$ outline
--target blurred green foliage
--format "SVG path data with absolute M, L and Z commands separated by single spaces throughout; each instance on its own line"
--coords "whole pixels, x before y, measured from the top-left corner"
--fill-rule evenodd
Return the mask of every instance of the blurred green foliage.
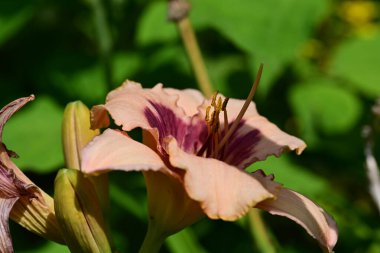
M 368 192 L 368 182 L 364 169 L 363 142 L 361 138 L 361 127 L 371 121 L 371 106 L 380 93 L 380 28 L 379 23 L 380 1 L 276 0 L 191 0 L 192 7 L 190 18 L 194 25 L 208 70 L 215 88 L 231 97 L 245 98 L 260 63 L 264 63 L 264 74 L 256 98 L 259 111 L 286 131 L 304 139 L 310 145 L 301 157 L 290 154 L 254 164 L 250 169 L 262 168 L 269 173 L 274 173 L 279 182 L 312 198 L 334 216 L 340 228 L 340 236 L 335 252 L 380 252 L 380 231 L 379 214 Z M 166 19 L 166 1 L 111 0 L 62 1 L 32 0 L 2 0 L 0 6 L 0 107 L 18 97 L 36 94 L 36 100 L 11 119 L 5 130 L 4 141 L 9 148 L 18 152 L 21 157 L 15 162 L 40 186 L 51 193 L 56 171 L 63 166 L 60 131 L 62 112 L 65 104 L 73 100 L 82 100 L 89 106 L 103 102 L 108 91 L 127 79 L 136 80 L 148 88 L 161 81 L 167 86 L 179 88 L 196 88 L 196 82 L 176 27 Z M 144 183 L 141 174 L 116 172 L 110 174 L 112 209 L 109 219 L 116 247 L 122 252 L 137 252 L 145 234 L 146 224 L 146 204 Z M 245 219 L 235 223 L 204 220 L 170 238 L 162 252 L 252 252 L 257 250 L 251 237 Z M 319 252 L 317 244 L 297 225 L 283 218 L 263 215 L 279 252 Z M 65 248 L 38 238 L 12 223 L 15 252 L 68 252 Z M 380 150 L 376 150 L 378 159 L 380 160 Z

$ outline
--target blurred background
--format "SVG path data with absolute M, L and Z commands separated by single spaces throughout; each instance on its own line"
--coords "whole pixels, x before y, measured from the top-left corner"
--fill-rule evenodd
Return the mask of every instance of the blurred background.
M 246 98 L 260 63 L 264 63 L 264 73 L 255 99 L 259 112 L 284 130 L 305 140 L 309 148 L 300 156 L 289 154 L 254 164 L 251 169 L 261 168 L 268 173 L 274 173 L 277 181 L 313 199 L 332 215 L 338 223 L 340 235 L 335 252 L 380 252 L 380 225 L 379 212 L 368 190 L 369 184 L 365 168 L 363 127 L 375 121 L 370 109 L 380 95 L 380 1 L 284 0 L 191 0 L 190 20 L 193 24 L 214 88 L 229 97 Z M 108 91 L 118 86 L 126 79 L 137 81 L 149 88 L 161 81 L 166 87 L 185 88 L 198 88 L 176 25 L 167 21 L 167 1 L 119 0 L 55 0 L 0 0 L 0 107 L 19 97 L 35 94 L 37 99 L 29 104 L 12 118 L 5 128 L 4 141 L 10 149 L 17 151 L 20 157 L 16 162 L 36 184 L 51 194 L 56 171 L 64 166 L 60 133 L 62 114 L 65 105 L 72 100 L 81 100 L 90 107 L 103 102 Z M 146 205 L 144 180 L 140 173 L 114 173 L 110 174 L 111 212 L 108 218 L 116 246 L 120 252 L 137 252 L 146 231 Z M 194 252 L 258 252 L 246 217 L 234 223 L 204 219 L 168 240 L 161 252 L 181 253 Z M 263 213 L 263 218 L 278 252 L 321 252 L 317 244 L 301 227 L 287 219 Z M 42 240 L 12 222 L 11 229 L 16 252 L 69 252 L 64 246 Z M 380 162 L 380 149 L 376 148 L 375 155 Z M 379 138 L 373 137 L 374 141 L 380 146 Z

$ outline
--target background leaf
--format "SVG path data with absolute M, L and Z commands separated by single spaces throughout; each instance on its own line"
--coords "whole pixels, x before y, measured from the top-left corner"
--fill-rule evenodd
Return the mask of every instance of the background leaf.
M 47 173 L 56 170 L 63 162 L 63 158 L 61 144 L 61 123 L 63 110 L 49 97 L 39 96 L 32 102 L 26 105 L 23 110 L 14 115 L 6 125 L 4 132 L 4 142 L 9 148 L 17 153 L 21 157 L 13 161 L 21 168 L 41 173 Z
M 263 75 L 262 84 L 260 90 L 264 94 L 268 92 L 272 83 L 279 75 L 284 68 L 298 53 L 311 33 L 312 29 L 321 19 L 326 12 L 328 7 L 328 2 L 324 0 L 310 0 L 306 1 L 288 0 L 271 0 L 265 1 L 237 0 L 228 0 L 221 2 L 217 0 L 202 1 L 200 0 L 192 0 L 194 12 L 190 14 L 195 23 L 204 26 L 210 26 L 216 29 L 238 47 L 248 53 L 251 63 L 251 69 L 254 76 L 260 63 L 265 63 L 265 73 L 271 73 Z
M 354 37 L 344 42 L 336 51 L 332 59 L 331 65 L 329 70 L 331 74 L 342 79 L 342 83 L 361 92 L 370 98 L 375 98 L 380 96 L 380 77 L 379 73 L 380 57 L 380 32 L 368 35 L 365 37 Z
M 300 121 L 303 121 L 303 137 L 312 144 L 318 133 L 331 135 L 346 132 L 352 129 L 358 120 L 361 112 L 361 105 L 357 98 L 349 91 L 340 87 L 333 82 L 325 79 L 318 80 L 311 80 L 306 83 L 301 83 L 294 87 L 290 92 L 290 101 L 293 109 Z

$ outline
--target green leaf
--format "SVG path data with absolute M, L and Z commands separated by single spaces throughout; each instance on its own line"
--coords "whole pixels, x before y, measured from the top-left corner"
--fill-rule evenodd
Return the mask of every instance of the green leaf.
M 167 16 L 167 2 L 163 1 L 154 2 L 146 9 L 139 22 L 137 37 L 137 44 L 144 46 L 149 44 L 158 43 L 162 43 L 174 40 L 179 36 L 176 30 L 176 25 L 172 22 L 168 21 Z
M 117 186 L 111 183 L 110 188 L 110 195 L 113 201 L 125 210 L 126 210 L 142 221 L 146 221 L 145 220 L 147 216 L 146 203 L 147 202 L 137 198 L 141 196 L 138 196 L 137 197 L 133 194 L 131 194 L 131 191 L 125 191 L 125 189 L 121 189 Z
M 103 101 L 107 92 L 105 83 L 104 72 L 103 68 L 100 64 L 93 65 L 78 69 L 74 72 L 70 72 L 57 70 L 52 70 L 51 76 L 53 84 L 56 88 L 74 100 L 80 100 L 93 103 Z
M 290 91 L 290 97 L 289 97 L 292 108 L 298 119 L 303 130 L 303 136 L 309 144 L 313 144 L 316 133 L 319 131 L 326 134 L 342 134 L 352 129 L 352 128 L 359 118 L 361 111 L 361 104 L 357 97 L 355 96 L 349 91 L 337 85 L 333 82 L 325 79 L 311 81 L 294 86 Z
M 167 238 L 166 242 L 165 242 L 168 247 L 172 253 L 191 253 L 195 252 L 200 253 L 206 253 L 206 251 L 199 243 L 195 235 L 190 227 L 188 227 L 180 232 L 173 235 L 168 238 Z
M 52 253 L 50 252 L 59 253 L 70 253 L 70 250 L 66 247 L 68 246 L 58 244 L 50 241 L 47 241 L 43 246 L 37 249 L 25 250 L 16 251 L 19 253 L 36 253 L 34 252 L 43 253 Z
M 1 1 L 0 4 L 0 46 L 8 40 L 14 35 L 31 19 L 34 14 L 35 9 L 29 1 L 12 0 L 14 1 Z
M 295 58 L 298 52 L 305 42 L 311 35 L 311 31 L 320 20 L 328 9 L 328 2 L 325 0 L 271 0 L 263 1 L 241 0 L 210 0 L 206 1 L 200 0 L 192 0 L 193 8 L 191 14 L 191 18 L 197 26 L 211 26 L 217 30 L 237 46 L 249 54 L 253 63 L 251 67 L 255 76 L 258 67 L 260 63 L 264 63 L 269 72 L 263 78 L 263 82 L 260 89 L 265 93 L 269 90 L 270 84 L 278 75 L 283 69 L 285 65 Z
M 275 181 L 281 183 L 286 187 L 306 195 L 313 198 L 317 197 L 328 190 L 329 183 L 323 178 L 309 171 L 308 169 L 294 163 L 289 159 L 289 154 L 285 154 L 287 155 L 283 155 L 279 158 L 273 156 L 269 157 L 264 161 L 257 162 L 250 166 L 247 170 L 249 171 L 253 171 L 258 169 L 262 169 L 267 174 L 275 174 Z
M 380 77 L 379 73 L 380 61 L 380 30 L 378 33 L 372 36 L 368 37 L 355 38 L 348 40 L 341 45 L 340 46 L 333 57 L 329 72 L 347 81 L 345 84 L 355 88 L 370 98 L 375 98 L 380 96 Z
M 136 74 L 139 69 L 142 68 L 142 57 L 136 54 L 127 53 L 123 53 L 119 52 L 114 55 L 113 60 L 113 73 L 114 83 L 118 86 L 127 79 L 131 79 L 134 74 Z
M 57 104 L 48 97 L 38 96 L 35 101 L 28 104 L 19 112 L 15 114 L 5 126 L 4 137 L 4 142 L 8 148 L 16 152 L 21 157 L 13 161 L 20 167 L 40 173 L 50 173 L 63 164 L 61 141 L 61 132 L 62 110 Z

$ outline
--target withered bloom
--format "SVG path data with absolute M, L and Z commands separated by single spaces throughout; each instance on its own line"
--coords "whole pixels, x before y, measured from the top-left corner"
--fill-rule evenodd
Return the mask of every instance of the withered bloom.
M 56 222 L 54 212 L 53 199 L 39 188 L 28 178 L 23 173 L 10 159 L 12 157 L 17 157 L 17 154 L 6 147 L 2 140 L 2 135 L 4 126 L 10 117 L 23 106 L 28 102 L 34 99 L 34 95 L 18 99 L 8 104 L 0 110 L 0 201 L 0 215 L 1 219 L 0 230 L 0 252 L 8 253 L 13 251 L 12 243 L 10 235 L 8 221 L 9 217 L 24 227 L 31 231 L 48 239 L 62 243 L 60 232 Z

